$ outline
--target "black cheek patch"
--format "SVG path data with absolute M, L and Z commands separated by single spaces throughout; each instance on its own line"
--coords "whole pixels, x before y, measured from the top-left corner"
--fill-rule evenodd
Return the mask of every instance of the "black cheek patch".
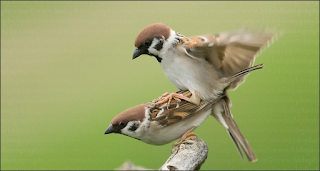
M 156 37 L 158 40 L 159 41 L 158 44 L 155 45 L 154 48 L 155 49 L 159 51 L 163 48 L 163 46 L 164 40 L 160 37 Z
M 129 129 L 131 131 L 135 131 L 138 127 L 139 125 L 136 123 L 132 125 Z
M 163 45 L 163 41 L 160 40 L 159 43 L 154 46 L 155 49 L 159 51 L 162 49 Z

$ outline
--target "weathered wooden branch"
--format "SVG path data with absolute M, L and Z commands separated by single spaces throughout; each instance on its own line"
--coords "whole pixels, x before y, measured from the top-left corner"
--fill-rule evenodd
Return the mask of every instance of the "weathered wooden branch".
M 161 166 L 159 170 L 199 170 L 202 164 L 203 164 L 207 157 L 208 153 L 208 147 L 206 143 L 202 140 L 195 137 L 192 139 L 188 139 L 183 141 L 179 146 L 173 147 L 172 152 L 171 150 L 171 155 L 168 160 L 167 160 L 163 166 Z
M 179 145 L 172 148 L 170 157 L 168 159 L 160 168 L 159 170 L 199 170 L 201 166 L 205 161 L 207 157 L 208 153 L 208 147 L 206 143 L 202 140 L 195 137 L 190 138 L 185 140 Z M 119 168 L 116 170 L 149 170 L 139 166 L 135 166 L 130 162 L 127 161 Z

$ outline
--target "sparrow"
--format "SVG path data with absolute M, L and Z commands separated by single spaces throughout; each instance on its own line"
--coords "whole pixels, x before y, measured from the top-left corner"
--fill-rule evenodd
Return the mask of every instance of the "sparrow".
M 189 90 L 192 94 L 191 99 L 183 97 L 177 94 L 172 94 L 171 96 L 180 98 L 198 104 L 200 99 L 204 100 L 217 97 L 226 89 L 235 89 L 244 82 L 245 77 L 242 77 L 230 84 L 226 82 L 228 77 L 240 71 L 252 66 L 258 53 L 276 36 L 272 33 L 264 32 L 256 32 L 242 29 L 229 32 L 225 32 L 213 35 L 205 35 L 201 36 L 187 37 L 173 30 L 164 24 L 160 23 L 155 23 L 146 27 L 140 32 L 135 40 L 135 50 L 132 58 L 135 59 L 143 54 L 155 57 L 160 64 L 167 78 L 180 90 Z
M 177 98 L 172 98 L 171 102 L 157 103 L 158 99 L 142 104 L 136 106 L 126 110 L 112 119 L 108 128 L 106 129 L 105 134 L 116 133 L 126 135 L 152 145 L 161 145 L 169 143 L 181 137 L 180 141 L 179 141 L 173 145 L 177 145 L 190 136 L 194 136 L 194 134 L 188 134 L 201 125 L 212 112 L 212 105 L 213 105 L 222 99 L 228 103 L 228 96 L 225 91 L 217 97 L 205 100 L 200 100 L 199 105 L 185 100 Z M 247 141 L 241 133 L 232 116 L 228 109 L 224 109 L 225 113 L 223 117 L 227 131 L 233 140 L 240 153 L 241 157 L 243 157 L 241 152 L 240 147 L 251 156 L 255 156 Z M 255 70 L 263 68 L 263 64 L 260 64 L 241 71 L 227 78 L 227 82 L 231 84 L 236 80 Z M 175 93 L 190 98 L 193 94 L 187 90 L 182 90 Z

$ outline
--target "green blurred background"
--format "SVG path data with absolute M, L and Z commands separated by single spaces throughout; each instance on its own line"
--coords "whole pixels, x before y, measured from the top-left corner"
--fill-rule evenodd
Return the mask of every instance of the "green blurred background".
M 254 28 L 267 28 L 283 31 L 283 35 L 257 58 L 255 64 L 264 63 L 265 68 L 250 75 L 242 86 L 230 93 L 233 104 L 232 112 L 238 125 L 257 155 L 258 161 L 254 163 L 242 161 L 226 131 L 213 117 L 209 117 L 195 132 L 201 139 L 205 140 L 209 147 L 209 156 L 201 169 L 230 170 L 253 170 L 290 169 L 297 170 L 319 170 L 319 8 L 319 1 L 301 2 L 297 1 L 287 2 L 100 2 L 77 2 L 67 1 L 49 2 L 1 1 L 1 170 L 33 170 L 37 169 L 48 170 L 94 170 L 115 169 L 127 160 L 147 168 L 157 169 L 165 162 L 170 153 L 172 143 L 164 146 L 153 146 L 122 135 L 104 135 L 105 130 L 114 116 L 128 108 L 151 100 L 158 97 L 165 92 L 173 92 L 177 90 L 166 78 L 160 66 L 154 58 L 145 55 L 135 60 L 131 60 L 136 36 L 144 27 L 152 23 L 160 22 L 187 36 L 221 32 L 245 27 Z

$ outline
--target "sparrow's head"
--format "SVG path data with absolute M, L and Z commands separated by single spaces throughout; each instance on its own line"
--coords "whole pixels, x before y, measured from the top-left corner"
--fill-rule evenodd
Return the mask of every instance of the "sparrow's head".
M 160 55 L 161 51 L 167 47 L 166 45 L 171 43 L 167 40 L 175 35 L 173 35 L 174 31 L 170 29 L 171 28 L 161 23 L 156 23 L 147 26 L 140 32 L 135 41 L 135 50 L 133 55 L 133 59 L 137 58 L 138 57 L 143 54 L 148 54 L 148 55 L 156 57 L 156 58 L 160 63 L 162 59 Z
M 134 132 L 139 126 L 142 121 L 144 120 L 145 116 L 145 105 L 141 104 L 141 105 L 136 106 L 126 110 L 115 117 L 112 120 L 109 126 L 105 132 L 105 134 L 116 133 L 118 133 L 131 136 Z

